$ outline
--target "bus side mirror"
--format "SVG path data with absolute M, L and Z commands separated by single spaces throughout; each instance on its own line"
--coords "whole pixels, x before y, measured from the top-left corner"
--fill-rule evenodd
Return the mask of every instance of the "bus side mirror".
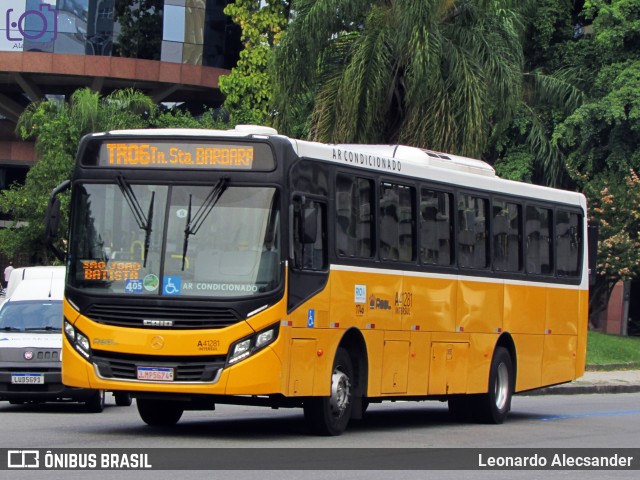
M 45 220 L 45 243 L 52 252 L 59 260 L 64 261 L 67 254 L 61 250 L 55 245 L 55 241 L 58 237 L 61 215 L 61 204 L 58 195 L 63 191 L 69 188 L 72 183 L 68 180 L 63 182 L 52 191 L 48 202 Z
M 60 220 L 60 201 L 58 197 L 54 197 L 49 199 L 48 205 L 46 213 L 45 226 L 45 239 L 47 243 L 56 239 L 58 235 L 59 226 Z

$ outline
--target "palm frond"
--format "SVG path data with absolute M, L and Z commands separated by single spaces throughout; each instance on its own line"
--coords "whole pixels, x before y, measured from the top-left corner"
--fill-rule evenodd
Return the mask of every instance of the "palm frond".
M 561 109 L 567 114 L 576 110 L 585 100 L 585 92 L 577 86 L 581 83 L 580 70 L 573 68 L 564 68 L 556 71 L 549 75 L 540 70 L 536 70 L 524 73 L 523 77 L 525 84 L 527 99 L 534 103 L 545 103 Z

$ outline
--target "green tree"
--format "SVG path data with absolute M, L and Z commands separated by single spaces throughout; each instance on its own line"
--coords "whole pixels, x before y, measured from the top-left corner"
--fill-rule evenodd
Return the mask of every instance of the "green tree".
M 588 173 L 591 180 L 604 173 L 616 173 L 621 183 L 631 169 L 640 169 L 640 50 L 640 6 L 636 0 L 594 0 L 585 2 L 581 21 L 594 33 L 582 37 L 579 42 L 569 43 L 564 50 L 574 62 L 575 67 L 583 69 L 588 100 L 561 123 L 555 131 L 556 140 L 566 153 L 569 166 L 573 172 Z M 579 177 L 580 182 L 584 183 L 584 177 Z
M 0 193 L 0 210 L 11 215 L 15 219 L 12 227 L 0 230 L 0 249 L 10 257 L 28 251 L 38 263 L 47 263 L 50 257 L 43 240 L 43 221 L 50 191 L 71 174 L 78 142 L 84 134 L 97 131 L 125 128 L 142 128 L 148 126 L 147 117 L 153 114 L 156 107 L 150 98 L 133 90 L 120 90 L 104 98 L 86 88 L 73 93 L 70 103 L 48 100 L 31 104 L 20 117 L 17 128 L 18 135 L 25 140 L 34 139 L 39 162 L 29 170 L 24 186 L 14 185 Z
M 579 86 L 575 70 L 570 68 L 548 73 L 540 68 L 523 73 L 523 96 L 518 103 L 512 120 L 508 127 L 501 132 L 496 132 L 495 142 L 483 156 L 494 165 L 498 174 L 510 179 L 555 187 L 571 188 L 575 187 L 567 173 L 565 167 L 566 158 L 554 139 L 554 131 L 557 125 L 581 105 L 585 98 L 584 93 Z
M 230 122 L 234 124 L 243 123 L 266 124 L 270 122 L 270 107 L 272 99 L 272 84 L 268 69 L 271 60 L 273 46 L 277 43 L 287 22 L 289 4 L 288 0 L 267 0 L 260 2 L 253 0 L 238 0 L 226 6 L 225 11 L 241 29 L 241 38 L 244 48 L 236 65 L 229 75 L 220 77 L 220 90 L 225 96 L 224 106 L 230 115 Z
M 506 126 L 521 95 L 522 85 L 524 14 L 528 2 L 471 0 L 370 1 L 302 0 L 294 4 L 290 23 L 276 50 L 274 74 L 275 91 L 276 127 L 287 133 L 302 116 L 295 108 L 308 103 L 309 92 L 313 95 L 310 123 L 310 137 L 324 141 L 349 142 L 399 142 L 478 157 L 486 147 L 492 132 Z
M 216 111 L 206 111 L 196 119 L 188 112 L 177 110 L 160 110 L 149 97 L 138 91 L 131 89 L 118 90 L 105 97 L 85 87 L 75 92 L 68 102 L 49 100 L 31 104 L 20 117 L 17 127 L 17 134 L 24 140 L 34 139 L 39 162 L 29 170 L 24 186 L 13 185 L 8 189 L 0 192 L 0 211 L 10 214 L 15 219 L 12 227 L 0 230 L 0 249 L 11 258 L 19 253 L 28 253 L 37 263 L 48 263 L 51 257 L 44 242 L 43 220 L 50 193 L 60 183 L 71 176 L 77 147 L 82 136 L 89 133 L 109 130 L 143 128 L 229 128 Z M 68 197 L 63 195 L 64 207 L 61 212 L 66 216 Z M 68 220 L 65 216 L 62 220 L 62 232 L 66 227 Z
M 556 127 L 555 139 L 565 154 L 568 170 L 579 188 L 588 195 L 593 221 L 600 223 L 599 262 L 597 282 L 591 296 L 592 313 L 596 313 L 607 306 L 611 290 L 617 281 L 629 279 L 639 274 L 638 239 L 640 233 L 637 173 L 640 169 L 640 57 L 638 47 L 640 43 L 640 6 L 636 0 L 594 0 L 585 2 L 582 21 L 590 33 L 567 45 L 563 51 L 571 53 L 567 56 L 585 72 L 588 100 Z
M 583 69 L 573 63 L 575 55 L 564 55 L 565 46 L 576 44 L 575 31 L 576 19 L 581 7 L 570 0 L 538 0 L 530 12 L 530 19 L 524 44 L 525 60 L 522 78 L 522 94 L 509 127 L 501 132 L 496 132 L 495 141 L 489 150 L 485 152 L 484 158 L 493 163 L 498 173 L 507 178 L 558 187 L 571 188 L 575 186 L 566 171 L 563 152 L 554 141 L 553 133 L 556 126 L 581 105 L 585 98 L 584 90 Z
M 585 184 L 585 194 L 587 195 L 590 209 L 590 221 L 599 227 L 597 279 L 590 296 L 590 316 L 592 324 L 598 325 L 598 316 L 607 307 L 609 298 L 614 287 L 618 281 L 628 281 L 640 275 L 640 179 L 634 170 L 630 169 L 621 183 L 618 173 L 606 176 L 600 175 Z

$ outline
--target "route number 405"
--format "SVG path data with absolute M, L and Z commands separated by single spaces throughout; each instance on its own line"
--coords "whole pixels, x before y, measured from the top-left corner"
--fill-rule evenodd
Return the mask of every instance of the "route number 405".
M 144 288 L 143 285 L 143 281 L 141 280 L 136 279 L 136 280 L 129 279 L 126 281 L 125 288 L 125 293 L 142 293 Z

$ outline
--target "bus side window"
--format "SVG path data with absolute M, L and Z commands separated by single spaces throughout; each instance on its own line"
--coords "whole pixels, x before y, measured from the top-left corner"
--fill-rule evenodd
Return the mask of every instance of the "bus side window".
M 379 224 L 380 232 L 379 236 L 380 240 L 380 258 L 387 260 L 398 260 L 399 254 L 398 248 L 399 238 L 398 229 L 399 225 L 398 216 L 398 202 L 397 193 L 390 184 L 382 184 L 380 191 L 380 208 L 379 215 L 380 219 Z
M 336 178 L 336 225 L 335 242 L 338 255 L 343 256 L 369 258 L 373 255 L 373 235 L 374 225 L 371 219 L 371 209 L 374 202 L 374 186 L 372 180 L 339 173 Z
M 493 218 L 492 222 L 493 242 L 493 255 L 494 267 L 497 271 L 520 272 L 522 264 L 522 258 L 520 244 L 521 233 L 520 210 L 519 205 L 498 200 L 493 201 Z
M 415 240 L 416 236 L 415 207 L 415 189 L 411 187 L 398 186 L 399 202 L 399 260 L 409 262 L 415 260 Z
M 348 256 L 354 253 L 353 237 L 352 232 L 353 231 L 351 218 L 353 209 L 352 203 L 353 184 L 354 178 L 350 176 L 338 175 L 336 178 L 336 247 L 338 254 Z
M 578 276 L 580 272 L 580 261 L 582 246 L 582 239 L 581 218 L 578 214 L 562 210 L 558 210 L 556 214 L 556 229 L 557 247 L 556 254 L 557 272 L 559 276 Z
M 454 259 L 453 229 L 453 216 L 450 211 L 453 204 L 452 195 L 448 193 L 422 189 L 420 201 L 421 261 L 425 264 L 448 266 L 452 264 Z
M 527 248 L 526 257 L 527 273 L 548 275 L 553 273 L 553 238 L 551 234 L 552 230 L 552 213 L 550 209 L 528 206 L 526 210 L 526 244 Z
M 489 265 L 488 234 L 487 236 L 488 226 L 487 222 L 488 210 L 488 200 L 486 199 L 465 194 L 458 194 L 458 238 L 459 266 L 469 268 L 487 268 Z
M 380 192 L 379 226 L 380 230 L 380 256 L 382 260 L 403 261 L 413 261 L 415 257 L 415 239 L 416 235 L 415 228 L 415 189 L 412 187 L 382 182 Z

